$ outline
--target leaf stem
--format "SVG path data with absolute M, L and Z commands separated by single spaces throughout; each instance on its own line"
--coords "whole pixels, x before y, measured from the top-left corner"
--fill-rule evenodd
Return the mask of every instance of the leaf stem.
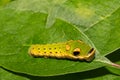
M 120 68 L 120 64 L 112 63 L 111 65 L 115 67 Z

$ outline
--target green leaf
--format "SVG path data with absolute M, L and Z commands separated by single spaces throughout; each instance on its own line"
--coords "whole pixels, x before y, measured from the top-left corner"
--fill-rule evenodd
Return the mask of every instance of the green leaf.
M 61 80 L 74 80 L 72 79 L 79 80 L 108 80 L 106 79 L 111 80 L 115 80 L 113 79 L 118 80 L 120 79 L 120 77 L 119 76 L 111 73 L 106 69 L 103 67 L 101 68 L 100 68 L 88 71 L 77 73 L 63 75 L 57 76 L 51 76 L 47 77 L 33 76 L 24 74 L 12 72 L 4 69 L 1 69 L 0 72 L 1 76 L 0 74 L 0 80 L 14 80 L 12 79 L 19 80 L 29 80 L 27 79 L 32 80 L 57 80 L 55 79 L 59 80 L 63 79 Z
M 11 1 L 13 0 L 0 0 L 0 7 L 3 6 L 4 6 Z
M 0 32 L 1 33 L 0 40 L 1 38 L 0 46 L 1 44 L 0 53 L 0 61 L 1 61 L 0 65 L 4 67 L 5 68 L 15 71 L 23 73 L 31 74 L 32 75 L 46 76 L 50 75 L 49 76 L 64 74 L 76 72 L 80 72 L 96 68 L 104 65 L 103 63 L 94 61 L 90 63 L 77 61 L 61 60 L 54 59 L 36 58 L 31 57 L 28 53 L 28 49 L 30 45 L 32 44 L 42 44 L 58 42 L 70 40 L 76 40 L 80 39 L 92 45 L 93 45 L 87 37 L 72 25 L 65 22 L 57 19 L 54 25 L 50 28 L 45 28 L 45 22 L 47 18 L 47 15 L 45 14 L 40 13 L 24 12 L 15 12 L 12 10 L 1 10 L 0 12 L 1 16 L 2 16 L 5 18 L 3 19 L 1 18 L 2 23 L 0 25 L 1 27 Z M 9 17 L 7 12 L 10 12 L 11 14 Z M 103 61 L 107 58 L 102 57 Z M 101 58 L 99 54 L 98 60 L 99 59 Z M 4 16 L 8 16 L 6 17 L 4 17 Z M 25 46 L 28 45 L 29 45 L 29 46 Z M 97 60 L 97 55 L 96 58 Z M 83 65 L 85 66 L 80 66 Z
M 61 75 L 71 73 L 81 72 L 90 70 L 107 65 L 111 66 L 113 64 L 104 56 L 115 50 L 119 48 L 119 33 L 118 35 L 120 25 L 118 24 L 119 20 L 119 2 L 118 0 L 100 1 L 100 3 L 94 0 L 90 1 L 84 1 L 80 0 L 72 1 L 61 0 L 59 4 L 59 0 L 52 0 L 52 2 L 48 0 L 35 0 L 31 1 L 25 0 L 16 0 L 11 3 L 4 8 L 1 8 L 0 13 L 1 16 L 0 19 L 0 66 L 1 66 L 12 71 L 28 74 L 38 76 L 48 76 Z M 48 59 L 42 58 L 35 58 L 31 57 L 28 53 L 28 49 L 30 45 L 35 44 L 44 44 L 60 42 L 71 40 L 76 40 L 80 39 L 94 47 L 96 50 L 96 54 L 95 59 L 91 62 L 90 63 L 79 61 L 62 60 L 54 59 L 46 58 Z M 107 6 L 109 1 L 109 4 L 116 3 L 115 7 L 112 7 L 115 5 L 111 5 Z M 91 12 L 90 15 L 82 13 L 85 12 Z M 73 26 L 73 24 L 77 25 L 79 26 Z M 113 33 L 112 31 L 117 31 Z M 108 15 L 110 16 L 106 16 L 106 14 Z M 100 8 L 100 10 L 97 9 Z M 97 4 L 99 5 L 94 5 Z M 102 17 L 100 16 L 103 15 Z M 111 36 L 106 36 L 109 35 Z
M 86 29 L 86 30 L 85 34 L 86 33 L 89 38 L 90 36 L 90 38 L 96 46 L 100 53 L 105 56 L 105 55 L 109 54 L 114 51 L 120 48 L 120 37 L 119 39 L 120 35 L 119 33 L 120 31 L 120 26 L 119 21 L 120 23 L 120 17 L 119 12 L 120 14 L 120 8 L 119 8 L 112 14 L 108 16 L 110 17 L 108 17 L 103 20 L 99 22 L 95 25 L 90 28 Z
M 0 67 L 0 80 L 30 80 L 26 78 L 17 74 L 11 72 L 4 69 Z
M 90 38 L 96 46 L 97 48 L 103 56 L 105 56 L 112 53 L 113 52 L 113 55 L 110 57 L 108 58 L 112 59 L 110 60 L 118 64 L 120 64 L 119 62 L 120 62 L 119 56 L 120 56 L 120 55 L 115 55 L 120 53 L 119 52 L 115 53 L 114 52 L 116 50 L 120 49 L 120 37 L 119 39 L 120 35 L 119 33 L 120 31 L 120 26 L 119 21 L 120 23 L 120 17 L 119 12 L 120 14 L 120 9 L 119 7 L 116 11 L 100 22 L 99 22 L 95 25 L 90 28 L 86 29 L 86 32 L 85 32 Z M 120 76 L 120 69 L 119 69 L 112 67 L 108 66 L 107 69 L 111 71 L 112 73 L 119 74 Z M 114 59 L 118 59 L 118 62 L 113 61 Z M 114 64 L 112 64 L 116 66 L 118 65 Z M 91 33 L 95 32 L 94 33 L 94 34 Z
M 56 18 L 56 17 L 71 23 L 77 25 L 80 29 L 84 30 L 89 27 L 90 27 L 99 22 L 110 15 L 117 10 L 120 6 L 119 3 L 120 5 L 120 0 L 108 0 L 102 1 L 98 0 L 100 1 L 93 0 L 87 1 L 89 0 L 49 0 L 51 1 L 47 0 L 37 0 L 33 1 L 25 0 L 17 0 L 12 3 L 7 7 L 11 9 L 11 8 L 16 10 L 17 11 L 30 11 L 37 12 L 48 13 L 46 14 L 50 15 L 47 24 L 49 26 L 55 21 L 54 18 Z

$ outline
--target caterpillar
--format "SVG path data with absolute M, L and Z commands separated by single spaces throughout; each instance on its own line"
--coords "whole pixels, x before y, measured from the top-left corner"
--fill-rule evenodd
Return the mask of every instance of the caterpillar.
M 77 60 L 75 59 L 80 60 L 90 61 L 94 59 L 95 51 L 95 49 L 90 46 L 82 41 L 80 40 L 70 40 L 70 41 L 58 43 L 46 44 L 35 44 L 31 45 L 28 51 L 29 54 L 35 57 L 45 57 L 60 58 L 70 59 Z

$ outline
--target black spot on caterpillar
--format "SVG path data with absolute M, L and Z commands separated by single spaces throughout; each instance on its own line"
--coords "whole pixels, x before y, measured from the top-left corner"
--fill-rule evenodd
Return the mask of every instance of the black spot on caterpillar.
M 44 44 L 35 44 L 30 46 L 28 53 L 33 56 L 36 57 L 40 56 L 41 57 L 51 57 L 60 58 L 75 59 L 90 61 L 93 60 L 95 53 L 95 49 L 90 47 L 89 45 L 79 40 L 75 40 L 74 42 L 74 40 L 70 40 L 70 41 L 58 43 L 48 44 L 42 45 Z

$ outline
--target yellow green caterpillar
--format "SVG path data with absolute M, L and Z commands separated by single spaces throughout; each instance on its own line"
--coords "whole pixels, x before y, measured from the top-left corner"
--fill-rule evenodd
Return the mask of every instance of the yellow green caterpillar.
M 89 61 L 93 60 L 95 53 L 95 49 L 90 46 L 87 44 L 79 40 L 70 40 L 70 41 L 58 43 L 48 44 L 42 45 L 44 44 L 35 44 L 30 46 L 28 53 L 33 56 L 36 57 L 46 57 L 61 58 L 72 59 L 76 60 L 74 59 L 83 60 Z

